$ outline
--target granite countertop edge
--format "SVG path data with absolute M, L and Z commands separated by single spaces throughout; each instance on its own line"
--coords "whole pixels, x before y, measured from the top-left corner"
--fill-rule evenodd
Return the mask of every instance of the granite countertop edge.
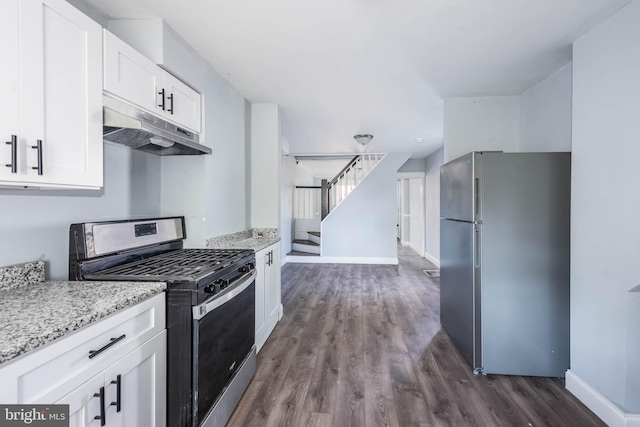
M 166 283 L 160 282 L 53 281 L 47 281 L 0 291 L 0 367 L 16 358 L 102 319 L 118 311 L 161 293 L 166 289 Z
M 280 241 L 280 237 L 257 237 L 255 238 L 250 238 L 242 240 L 231 242 L 223 246 L 219 246 L 222 248 L 235 249 L 251 249 L 257 252 L 270 246 Z

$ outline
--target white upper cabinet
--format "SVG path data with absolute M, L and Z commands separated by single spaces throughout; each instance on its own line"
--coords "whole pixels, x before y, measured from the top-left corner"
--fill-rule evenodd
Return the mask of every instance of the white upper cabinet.
M 3 23 L 0 35 L 3 39 L 1 53 L 6 60 L 0 70 L 3 101 L 0 110 L 0 135 L 3 140 L 0 149 L 0 185 L 72 188 L 100 188 L 103 182 L 101 51 L 101 26 L 63 0 L 11 0 L 0 2 L 0 13 Z
M 105 91 L 159 116 L 168 121 L 197 133 L 201 132 L 201 95 L 169 73 L 163 70 L 143 55 L 116 36 L 104 29 L 104 91 Z
M 167 72 L 163 72 L 163 87 L 165 91 L 165 116 L 169 120 L 196 132 L 200 134 L 201 128 L 201 95 Z
M 162 87 L 162 71 L 159 67 L 116 36 L 104 29 L 104 90 L 125 99 L 130 102 L 149 111 L 156 111 L 159 107 L 159 92 Z

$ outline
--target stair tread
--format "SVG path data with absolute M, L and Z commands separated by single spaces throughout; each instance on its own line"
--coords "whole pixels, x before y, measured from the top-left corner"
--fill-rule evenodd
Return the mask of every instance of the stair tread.
M 296 239 L 292 242 L 295 243 L 302 244 L 312 246 L 319 246 L 319 244 L 314 242 L 310 240 L 306 240 Z
M 312 231 L 308 231 L 307 233 L 315 236 L 320 237 L 321 235 L 321 233 L 320 232 Z
M 320 256 L 320 255 L 316 253 L 302 252 L 293 250 L 286 255 L 288 256 L 316 256 L 316 257 Z

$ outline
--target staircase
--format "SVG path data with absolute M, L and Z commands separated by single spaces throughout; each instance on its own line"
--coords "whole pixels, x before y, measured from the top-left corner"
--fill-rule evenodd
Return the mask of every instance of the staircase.
M 308 231 L 308 239 L 305 240 L 301 239 L 297 239 L 293 240 L 292 245 L 292 251 L 299 252 L 294 255 L 320 255 L 321 236 L 320 232 L 312 231 Z
M 292 242 L 292 252 L 287 255 L 300 256 L 321 256 L 321 232 L 321 221 L 347 197 L 379 162 L 386 154 L 366 153 L 354 157 L 331 181 L 323 180 L 320 187 L 308 186 L 297 186 L 294 191 L 294 208 L 295 236 Z

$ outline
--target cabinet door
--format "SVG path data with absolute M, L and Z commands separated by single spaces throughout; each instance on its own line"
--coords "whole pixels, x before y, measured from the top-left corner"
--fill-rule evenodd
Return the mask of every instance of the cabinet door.
M 5 142 L 11 142 L 11 137 L 19 134 L 19 84 L 20 80 L 19 69 L 19 46 L 18 42 L 19 26 L 19 0 L 1 0 L 0 5 L 0 14 L 3 18 L 0 27 L 0 57 L 4 61 L 0 71 L 0 92 L 2 96 L 0 103 L 0 181 L 19 180 L 19 175 L 16 164 L 16 173 L 12 172 L 12 168 L 6 165 L 12 164 L 12 146 Z
M 151 112 L 161 113 L 160 104 L 161 98 L 159 94 L 163 87 L 163 71 L 150 60 L 110 32 L 104 30 L 104 90 L 124 99 Z
M 100 389 L 104 384 L 104 375 L 101 373 L 88 381 L 70 393 L 59 400 L 54 404 L 69 404 L 69 427 L 96 427 L 101 425 L 101 420 L 94 417 L 101 415 L 100 401 L 100 397 L 95 395 L 100 393 Z
M 25 185 L 98 187 L 102 186 L 102 141 L 101 54 L 101 30 L 98 24 L 63 0 L 22 0 L 20 4 L 20 16 L 18 37 L 20 49 L 20 90 L 18 149 L 18 163 L 20 179 Z
M 102 103 L 102 86 L 101 82 L 102 60 L 101 50 L 102 42 L 101 26 L 63 0 L 44 0 L 42 4 L 43 24 L 43 59 L 44 79 L 43 113 L 36 114 L 43 117 L 43 135 L 30 137 L 27 145 L 36 146 L 36 139 L 42 139 L 42 164 L 43 172 L 39 181 L 54 184 L 94 187 L 101 187 L 103 182 Z M 38 166 L 37 150 L 32 148 L 28 157 L 28 165 Z M 30 177 L 39 176 L 37 170 L 28 169 Z
M 129 353 L 105 371 L 105 378 L 109 409 L 107 413 L 108 425 L 128 427 L 147 426 L 165 427 L 166 421 L 166 331 L 164 331 Z M 118 398 L 118 386 L 121 390 Z M 121 406 L 118 412 L 118 402 Z
M 276 245 L 271 247 L 271 256 L 272 262 L 268 267 L 265 274 L 265 308 L 266 316 L 268 320 L 267 323 L 271 327 L 277 323 L 281 299 L 280 272 L 279 249 Z
M 164 117 L 182 127 L 184 127 L 197 133 L 200 133 L 201 127 L 201 95 L 169 73 L 164 72 L 164 87 L 166 95 Z

